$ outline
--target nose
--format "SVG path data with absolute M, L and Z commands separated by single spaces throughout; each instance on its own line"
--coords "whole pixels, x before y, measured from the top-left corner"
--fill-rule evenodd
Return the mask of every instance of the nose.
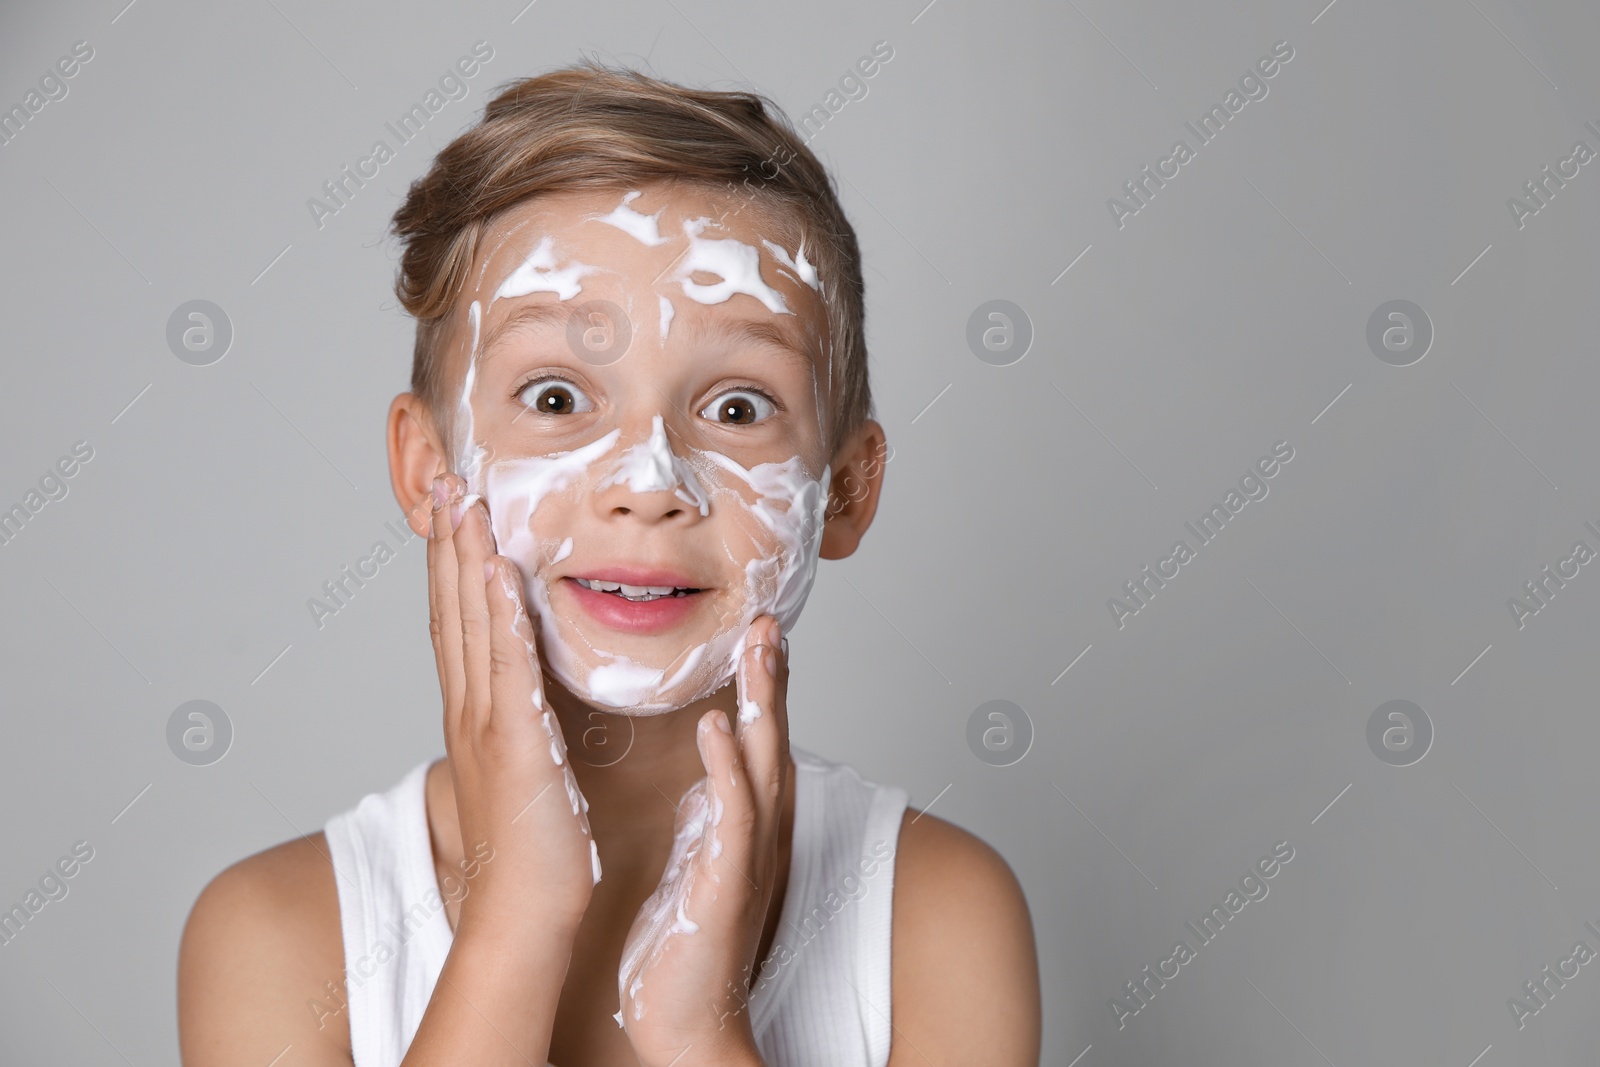
M 595 503 L 603 516 L 630 515 L 649 522 L 672 521 L 694 521 L 708 514 L 708 499 L 692 468 L 673 452 L 662 417 L 659 413 L 653 416 L 649 435 L 626 449 L 611 472 L 601 479 L 595 494 Z

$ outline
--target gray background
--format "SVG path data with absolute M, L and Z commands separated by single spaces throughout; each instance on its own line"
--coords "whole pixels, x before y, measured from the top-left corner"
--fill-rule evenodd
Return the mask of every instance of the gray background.
M 1022 878 L 1037 926 L 1050 1064 L 1564 1064 L 1600 1051 L 1600 962 L 1590 964 L 1519 1031 L 1505 1001 L 1600 922 L 1595 704 L 1600 565 L 1590 564 L 1520 631 L 1506 602 L 1600 522 L 1594 341 L 1600 162 L 1591 163 L 1519 230 L 1505 203 L 1600 123 L 1600 17 L 1591 4 L 1486 0 L 1020 4 L 953 0 L 770 7 L 698 0 L 332 6 L 289 0 L 239 6 L 115 0 L 110 4 L 8 10 L 0 27 L 0 104 L 9 107 L 80 38 L 96 55 L 0 154 L 7 263 L 0 506 L 10 507 L 80 438 L 96 455 L 0 554 L 4 745 L 0 747 L 0 903 L 9 908 L 79 838 L 95 857 L 0 955 L 0 1062 L 173 1063 L 175 948 L 194 896 L 226 864 L 320 824 L 443 747 L 417 540 L 319 631 L 305 603 L 397 520 L 381 441 L 385 407 L 407 379 L 412 329 L 391 295 L 395 250 L 382 233 L 406 186 L 502 82 L 594 54 L 699 86 L 760 88 L 798 116 L 881 39 L 895 56 L 814 138 L 864 242 L 877 409 L 895 447 L 877 526 L 854 559 L 825 566 L 794 640 L 793 737 L 992 841 Z M 469 88 L 320 230 L 304 205 L 481 38 L 496 51 Z M 1120 631 L 1105 603 L 1281 439 L 1296 451 L 1269 487 Z M 1296 52 L 1255 101 L 1120 230 L 1105 201 L 1168 147 L 1279 39 Z M 1270 887 L 1120 1031 L 1109 1003 L 1280 840 L 1296 851 Z M 229 354 L 207 368 L 178 361 L 163 334 L 173 308 L 199 297 L 222 305 L 237 331 Z M 1426 359 L 1402 369 L 1379 361 L 1364 340 L 1372 310 L 1399 297 L 1424 307 L 1437 333 Z M 225 760 L 193 768 L 167 750 L 172 709 L 197 697 L 218 703 L 236 730 Z M 996 297 L 1023 307 L 1037 336 L 1020 363 L 988 366 L 965 343 L 968 315 Z M 1423 707 L 1436 734 L 1421 763 L 1386 765 L 1365 740 L 1372 710 L 1399 697 Z M 968 716 L 993 698 L 1020 704 L 1035 734 L 1021 762 L 993 768 L 967 747 Z

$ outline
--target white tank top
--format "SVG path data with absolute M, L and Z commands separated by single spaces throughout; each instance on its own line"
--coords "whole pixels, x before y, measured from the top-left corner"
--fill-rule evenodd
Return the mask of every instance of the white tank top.
M 797 772 L 791 865 L 777 933 L 748 1000 L 752 1029 L 763 1058 L 773 1067 L 885 1067 L 889 1053 L 893 862 L 907 796 L 903 789 L 864 781 L 855 770 L 790 746 Z M 390 790 L 365 796 L 355 807 L 330 819 L 324 827 L 336 876 L 345 961 L 347 1009 L 355 1067 L 398 1067 L 413 1040 L 453 940 L 433 863 L 424 796 L 429 760 L 419 764 Z

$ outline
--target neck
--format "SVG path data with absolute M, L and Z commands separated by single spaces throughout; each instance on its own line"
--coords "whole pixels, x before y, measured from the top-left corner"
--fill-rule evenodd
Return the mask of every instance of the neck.
M 545 675 L 545 696 L 561 727 L 574 775 L 590 806 L 588 816 L 596 841 L 615 842 L 625 850 L 635 842 L 670 840 L 676 805 L 685 791 L 706 774 L 696 744 L 697 722 L 708 710 L 719 709 L 733 720 L 736 688 L 731 683 L 710 696 L 678 710 L 649 715 L 630 715 L 599 709 L 579 699 L 556 680 Z

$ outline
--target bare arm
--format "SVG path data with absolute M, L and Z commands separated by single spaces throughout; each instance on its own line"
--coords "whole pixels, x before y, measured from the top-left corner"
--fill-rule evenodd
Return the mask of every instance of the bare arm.
M 979 838 L 934 816 L 906 811 L 895 862 L 892 938 L 892 1017 L 894 1028 L 888 1067 L 1037 1067 L 1040 1053 L 1041 1011 L 1037 957 L 1030 915 L 1020 885 L 1002 857 Z
M 207 884 L 190 912 L 181 943 L 178 973 L 178 1019 L 182 1063 L 187 1067 L 262 1066 L 292 1048 L 290 1062 L 307 1067 L 351 1067 L 348 1023 L 342 1009 L 343 958 L 333 873 L 323 853 L 327 847 L 321 833 L 265 851 L 234 864 Z

